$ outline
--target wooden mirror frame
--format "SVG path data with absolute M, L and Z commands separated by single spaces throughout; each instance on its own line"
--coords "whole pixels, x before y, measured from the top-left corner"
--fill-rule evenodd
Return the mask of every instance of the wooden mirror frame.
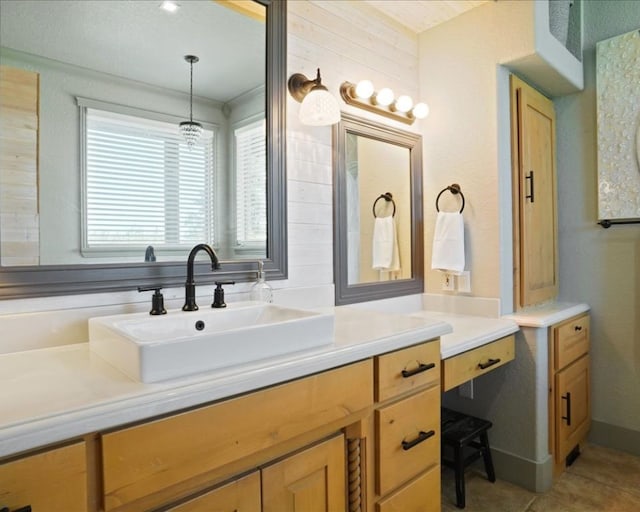
M 341 121 L 333 127 L 334 231 L 334 267 L 335 301 L 336 305 L 341 305 L 420 293 L 424 292 L 424 260 L 422 190 L 422 137 L 417 134 L 400 130 L 348 114 L 343 113 Z M 346 189 L 346 142 L 348 133 L 354 134 L 407 148 L 410 152 L 411 206 L 411 248 L 412 270 L 411 278 L 391 281 L 352 284 L 348 283 L 347 204 Z
M 267 152 L 267 258 L 263 258 L 268 279 L 285 279 L 287 274 L 286 147 L 286 116 L 287 0 L 255 0 L 266 7 L 266 85 L 267 89 L 266 110 L 268 114 L 266 142 Z M 0 300 L 33 297 L 107 292 L 135 289 L 139 286 L 177 287 L 184 284 L 186 275 L 186 256 L 183 262 L 133 263 L 0 267 Z M 221 270 L 211 273 L 210 264 L 197 263 L 195 273 L 198 283 L 209 283 L 215 280 L 226 280 L 245 281 L 255 279 L 257 268 L 256 260 L 221 261 Z

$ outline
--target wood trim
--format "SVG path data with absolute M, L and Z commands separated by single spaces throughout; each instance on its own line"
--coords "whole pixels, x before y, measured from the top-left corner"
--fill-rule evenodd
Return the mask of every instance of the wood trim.
M 247 16 L 257 21 L 266 22 L 266 10 L 264 6 L 253 0 L 213 0 L 220 5 L 228 8 L 243 15 Z

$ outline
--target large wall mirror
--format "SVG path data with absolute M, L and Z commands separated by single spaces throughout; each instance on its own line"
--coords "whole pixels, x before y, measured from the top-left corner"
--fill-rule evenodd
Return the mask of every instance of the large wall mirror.
M 334 127 L 333 137 L 334 153 L 334 192 L 336 212 L 334 218 L 334 277 L 336 289 L 336 304 L 346 304 L 423 292 L 423 265 L 422 166 L 421 137 L 416 134 L 399 130 L 343 113 L 341 122 Z
M 200 1 L 177 2 L 177 12 L 163 10 L 160 1 L 3 0 L 0 32 L 3 98 L 0 108 L 2 147 L 0 174 L 0 299 L 109 291 L 154 285 L 171 286 L 184 284 L 187 254 L 194 245 L 206 242 L 214 247 L 223 266 L 213 275 L 204 259 L 197 266 L 198 282 L 222 279 L 244 280 L 255 276 L 256 260 L 262 259 L 269 278 L 286 278 L 286 174 L 285 167 L 286 1 L 258 0 L 254 2 Z M 192 118 L 204 128 L 196 143 L 189 144 L 177 126 Z M 186 55 L 199 57 L 191 64 Z

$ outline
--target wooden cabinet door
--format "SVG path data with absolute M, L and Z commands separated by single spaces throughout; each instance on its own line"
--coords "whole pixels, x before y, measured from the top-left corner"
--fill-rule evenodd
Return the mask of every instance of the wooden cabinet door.
M 346 510 L 345 458 L 345 446 L 343 436 L 337 436 L 265 468 L 262 473 L 263 512 L 330 512 Z
M 259 472 L 256 471 L 246 476 L 238 479 L 170 509 L 171 512 L 199 512 L 203 511 L 212 512 L 261 512 L 261 502 L 260 479 Z
M 514 278 L 517 305 L 523 307 L 543 302 L 557 296 L 558 285 L 557 276 L 557 217 L 555 121 L 553 102 L 517 78 L 512 76 L 512 101 L 516 103 L 512 111 L 512 120 L 514 163 Z
M 556 393 L 555 397 L 556 415 L 556 462 L 561 463 L 571 451 L 586 435 L 589 429 L 591 420 L 590 403 L 590 383 L 589 356 L 585 355 L 569 366 L 556 374 Z

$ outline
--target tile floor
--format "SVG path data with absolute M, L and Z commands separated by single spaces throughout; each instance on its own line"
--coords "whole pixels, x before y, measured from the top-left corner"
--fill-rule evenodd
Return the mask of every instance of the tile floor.
M 493 484 L 487 481 L 484 473 L 470 469 L 465 473 L 466 493 L 466 512 L 640 512 L 640 458 L 621 452 L 590 444 L 584 447 L 580 456 L 556 481 L 551 490 L 543 494 L 537 494 L 499 479 Z M 444 468 L 442 486 L 442 512 L 460 511 L 455 505 L 454 472 Z

